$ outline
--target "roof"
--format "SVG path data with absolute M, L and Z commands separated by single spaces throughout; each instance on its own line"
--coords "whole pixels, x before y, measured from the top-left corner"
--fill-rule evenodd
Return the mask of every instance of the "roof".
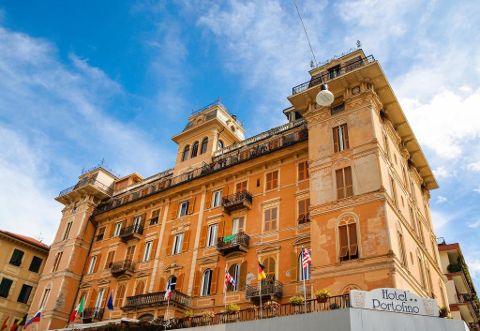
M 51 249 L 49 248 L 51 247 L 47 245 L 38 240 L 31 237 L 3 230 L 0 230 L 0 233 L 12 237 L 16 239 L 27 243 L 38 247 L 39 248 L 47 250 Z

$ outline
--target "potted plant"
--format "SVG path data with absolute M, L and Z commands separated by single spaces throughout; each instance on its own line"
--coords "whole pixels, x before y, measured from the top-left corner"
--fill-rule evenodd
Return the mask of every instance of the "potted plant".
M 209 310 L 208 311 L 204 311 L 202 314 L 203 317 L 208 318 L 212 318 L 216 315 L 215 314 L 213 311 Z
M 191 319 L 194 315 L 194 314 L 193 310 L 187 310 L 184 312 L 184 316 L 185 318 L 189 318 Z
M 439 313 L 439 317 L 443 318 L 447 318 L 449 313 L 447 307 L 444 306 L 440 308 Z
M 328 289 L 320 289 L 315 292 L 315 295 L 318 303 L 323 303 L 327 302 L 328 298 L 331 297 L 332 294 L 331 293 Z
M 298 295 L 290 297 L 289 302 L 291 304 L 295 306 L 298 306 L 303 304 L 305 300 L 304 301 L 304 297 L 300 295 Z
M 226 305 L 226 310 L 224 311 L 228 314 L 234 314 L 240 311 L 240 306 L 234 303 L 233 303 Z

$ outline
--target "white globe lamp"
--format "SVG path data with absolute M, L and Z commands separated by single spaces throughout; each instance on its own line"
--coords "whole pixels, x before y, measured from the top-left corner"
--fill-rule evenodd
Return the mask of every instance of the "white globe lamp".
M 321 84 L 320 88 L 320 92 L 317 94 L 316 99 L 316 103 L 321 106 L 328 106 L 332 104 L 334 100 L 334 95 L 328 89 L 328 88 L 327 84 Z

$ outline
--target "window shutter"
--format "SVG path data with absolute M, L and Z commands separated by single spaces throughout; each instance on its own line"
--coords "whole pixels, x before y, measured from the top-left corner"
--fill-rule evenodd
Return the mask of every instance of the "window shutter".
M 143 261 L 143 257 L 145 250 L 145 242 L 142 242 L 140 245 L 140 249 L 137 249 L 137 255 L 136 259 L 133 260 L 135 261 Z
M 100 266 L 102 254 L 98 254 L 97 256 L 97 260 L 96 258 L 94 269 L 93 271 L 95 274 L 98 270 L 99 264 Z
M 348 223 L 349 241 L 350 241 L 349 244 L 350 244 L 349 248 L 349 252 L 351 256 L 355 255 L 357 254 L 358 246 L 357 235 L 356 228 L 356 224 L 354 223 L 350 223 L 349 225 Z
M 338 140 L 339 134 L 339 128 L 338 126 L 333 128 L 333 133 L 334 149 L 334 153 L 339 152 L 339 138 Z
M 231 235 L 233 231 L 233 219 L 230 218 L 225 220 L 225 235 Z M 218 232 L 218 237 L 221 237 L 222 235 L 219 230 Z M 220 228 L 217 229 L 220 230 Z
M 278 181 L 278 177 L 279 173 L 278 170 L 274 172 L 273 171 L 273 175 L 272 178 L 273 176 L 272 188 L 277 188 L 279 184 Z
M 193 290 L 193 295 L 198 297 L 200 288 L 201 275 L 200 271 L 196 270 L 198 271 L 195 271 L 194 281 Z
M 272 173 L 267 173 L 266 178 L 266 190 L 271 190 L 272 186 Z
M 158 239 L 154 239 L 156 240 L 153 240 L 152 245 L 150 256 L 150 258 L 151 260 L 155 259 L 156 255 L 156 251 L 158 243 Z
M 162 277 L 160 278 L 159 289 L 161 291 L 165 291 L 166 289 L 166 282 L 164 277 Z
M 114 234 L 114 231 L 116 226 L 116 222 L 115 222 L 111 224 L 110 227 L 109 237 L 112 238 Z
M 345 179 L 345 191 L 346 197 L 354 196 L 353 195 L 353 187 L 352 178 L 351 167 L 346 167 L 345 169 L 344 167 Z
M 218 281 L 219 267 L 215 267 L 217 268 L 213 269 L 211 284 L 211 289 L 210 294 L 213 295 L 217 293 L 217 285 Z
M 188 230 L 184 232 L 182 252 L 187 252 L 189 248 L 190 236 L 190 234 L 191 230 Z
M 344 135 L 345 145 L 344 143 L 345 149 L 349 149 L 349 140 L 348 129 L 347 124 L 345 124 L 343 125 L 344 131 Z
M 247 273 L 248 269 L 247 271 L 248 264 L 247 266 L 247 261 L 245 261 L 241 264 L 240 268 L 240 272 L 239 279 L 235 281 L 237 281 L 239 285 L 239 289 L 240 291 L 245 290 Z
M 184 275 L 185 277 L 184 273 L 182 273 L 177 277 L 176 286 L 175 284 L 175 289 L 180 292 L 182 292 L 182 290 L 184 279 Z
M 207 234 L 208 226 L 203 224 L 201 232 L 200 239 L 199 247 L 205 247 L 206 245 Z
M 188 210 L 187 214 L 188 212 L 189 215 L 194 213 L 195 207 L 196 197 L 193 197 L 193 198 L 189 200 Z
M 110 294 L 110 290 L 109 288 L 105 288 L 104 291 L 104 295 L 103 295 L 100 307 L 102 308 L 105 307 L 106 303 L 106 301 L 108 298 Z
M 224 231 L 225 225 L 225 221 L 222 221 L 218 223 L 217 236 L 220 237 L 225 236 L 226 233 Z
M 105 269 L 109 269 L 113 261 L 114 257 L 115 251 L 110 251 L 107 256 L 107 259 L 105 265 Z
M 127 219 L 124 219 L 122 222 L 122 229 L 126 228 L 127 226 Z
M 336 175 L 337 193 L 337 199 L 342 199 L 345 197 L 344 186 L 343 173 L 343 169 L 340 169 L 336 170 Z
M 212 204 L 212 198 L 213 192 L 207 191 L 206 194 L 205 210 L 206 209 L 210 209 Z
M 339 244 L 340 248 L 339 257 L 342 258 L 346 257 L 348 253 L 348 243 L 347 226 L 344 225 L 339 227 Z
M 172 208 L 170 212 L 170 219 L 174 219 L 177 218 L 178 215 L 179 203 L 177 202 L 173 203 L 171 205 Z
M 94 307 L 97 295 L 97 291 L 96 289 L 92 289 L 90 294 L 89 303 L 87 307 L 93 308 Z
M 167 255 L 171 255 L 172 253 L 173 237 L 173 235 L 170 235 L 168 240 L 167 247 Z
M 291 251 L 293 252 L 290 252 L 290 270 L 291 272 L 290 277 L 291 281 L 297 281 L 298 279 L 298 256 L 295 251 Z

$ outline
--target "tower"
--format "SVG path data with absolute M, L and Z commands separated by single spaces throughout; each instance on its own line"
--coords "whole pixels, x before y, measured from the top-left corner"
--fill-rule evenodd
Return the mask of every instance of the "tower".
M 62 217 L 48 257 L 36 292 L 30 307 L 29 316 L 33 315 L 37 310 L 42 309 L 42 317 L 39 328 L 43 330 L 55 328 L 63 328 L 67 324 L 80 283 L 95 232 L 95 225 L 92 221 L 92 215 L 95 207 L 101 200 L 111 196 L 112 192 L 112 184 L 117 177 L 102 167 L 97 167 L 81 175 L 76 185 L 62 191 L 56 199 L 65 206 L 62 212 Z

